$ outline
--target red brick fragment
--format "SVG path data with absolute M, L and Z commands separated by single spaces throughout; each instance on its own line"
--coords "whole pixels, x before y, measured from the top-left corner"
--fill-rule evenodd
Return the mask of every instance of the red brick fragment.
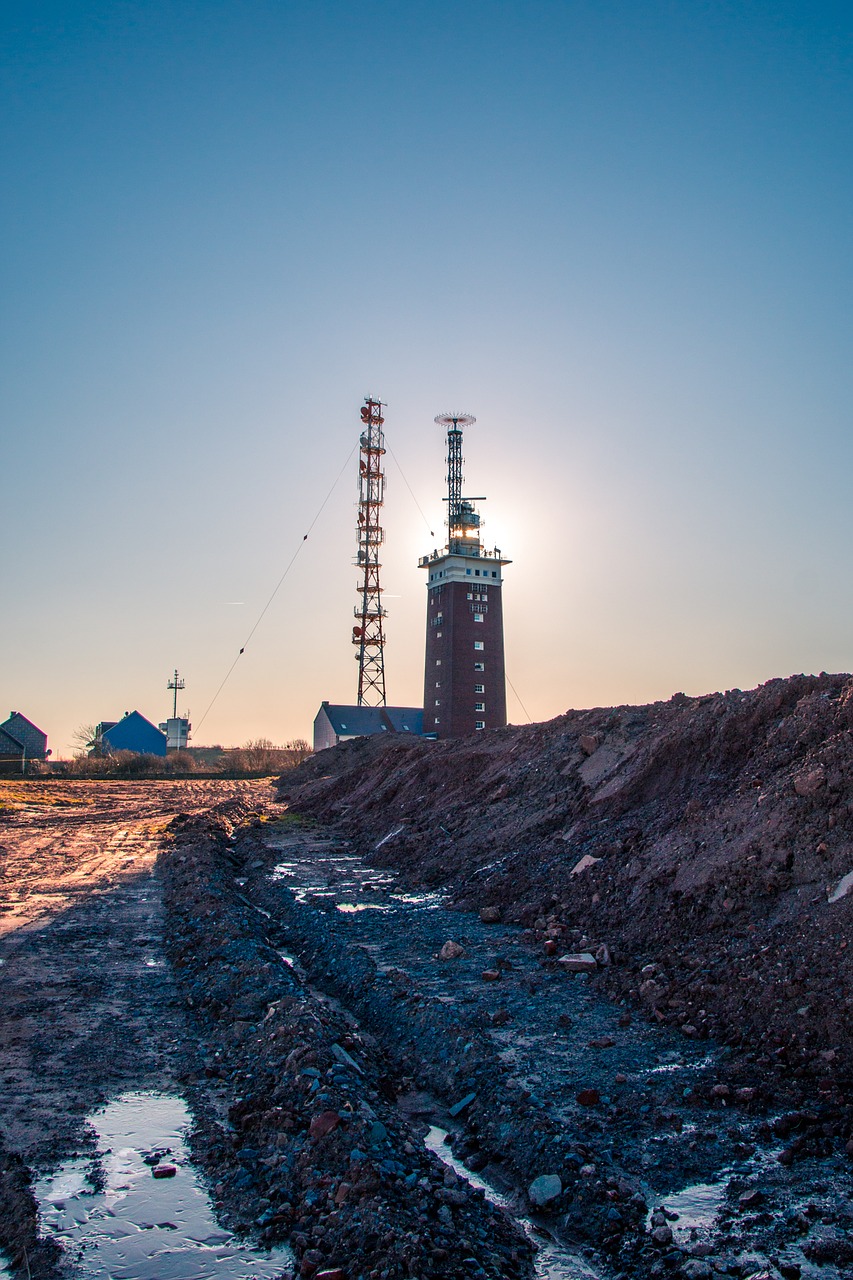
M 337 1112 L 329 1110 L 319 1113 L 313 1117 L 309 1129 L 309 1133 L 312 1138 L 321 1138 L 332 1132 L 340 1124 L 340 1117 Z

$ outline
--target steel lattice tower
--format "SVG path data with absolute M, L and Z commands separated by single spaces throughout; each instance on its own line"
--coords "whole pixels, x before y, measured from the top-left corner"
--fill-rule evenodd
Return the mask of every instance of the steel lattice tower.
M 440 414 L 436 421 L 444 417 L 447 426 L 448 508 L 448 525 L 451 530 L 457 525 L 462 498 L 463 469 L 462 444 L 462 426 L 476 421 L 472 415 L 457 416 Z
M 361 410 L 363 429 L 360 439 L 359 484 L 359 505 L 357 529 L 357 563 L 362 575 L 359 587 L 360 605 L 353 610 L 357 621 L 353 629 L 353 644 L 358 647 L 357 658 L 359 665 L 357 705 L 386 706 L 383 619 L 386 611 L 382 608 L 380 577 L 380 549 L 385 537 L 380 520 L 384 497 L 385 474 L 381 460 L 385 454 L 382 409 L 386 406 L 368 395 Z
M 480 517 L 471 504 L 482 499 L 462 497 L 463 473 L 462 439 L 463 427 L 476 423 L 476 418 L 469 414 L 440 414 L 435 419 L 435 423 L 447 427 L 447 453 L 448 511 L 447 520 L 449 541 L 448 546 L 451 551 L 459 550 L 459 540 L 470 534 L 479 527 Z

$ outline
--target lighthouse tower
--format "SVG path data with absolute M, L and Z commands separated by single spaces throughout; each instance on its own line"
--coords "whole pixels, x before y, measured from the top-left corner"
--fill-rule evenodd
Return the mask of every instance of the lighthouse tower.
M 457 737 L 506 724 L 505 666 L 502 609 L 502 567 L 510 562 L 497 550 L 485 550 L 480 543 L 480 515 L 474 504 L 485 499 L 462 497 L 462 429 L 477 420 L 471 415 L 450 413 L 437 416 L 434 422 L 446 428 L 448 477 L 447 510 L 448 539 L 446 547 L 420 559 L 419 566 L 427 571 L 427 600 L 423 732 L 438 738 Z

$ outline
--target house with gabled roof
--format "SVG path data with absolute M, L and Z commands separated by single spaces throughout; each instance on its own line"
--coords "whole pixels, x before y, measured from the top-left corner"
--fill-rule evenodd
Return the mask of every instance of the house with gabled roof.
M 423 724 L 423 710 L 419 708 L 353 706 L 334 704 L 324 701 L 314 720 L 314 751 L 320 751 L 352 738 L 380 734 L 409 734 L 421 737 Z
M 165 757 L 167 753 L 167 736 L 137 711 L 127 712 L 121 720 L 112 723 L 105 720 L 98 726 L 100 749 L 107 754 L 112 751 L 125 750 L 141 754 L 148 754 Z
M 45 760 L 48 755 L 47 744 L 47 734 L 42 731 L 20 712 L 12 711 L 6 721 L 0 723 L 0 756 L 10 756 L 22 760 Z

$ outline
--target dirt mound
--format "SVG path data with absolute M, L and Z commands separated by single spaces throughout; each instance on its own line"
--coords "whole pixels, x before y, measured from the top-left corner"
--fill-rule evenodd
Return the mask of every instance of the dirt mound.
M 849 675 L 822 675 L 773 680 L 755 690 L 689 698 L 679 693 L 665 703 L 570 712 L 545 724 L 493 731 L 461 740 L 360 739 L 318 755 L 281 779 L 281 794 L 301 813 L 335 823 L 379 862 L 404 869 L 414 882 L 447 889 L 460 907 L 499 907 L 505 918 L 528 925 L 557 964 L 566 951 L 596 954 L 600 977 L 614 993 L 638 1001 L 656 1021 L 678 1025 L 688 1038 L 716 1037 L 787 1078 L 807 1077 L 825 1097 L 846 1091 L 853 1069 L 853 991 L 848 940 L 853 912 L 853 681 Z

